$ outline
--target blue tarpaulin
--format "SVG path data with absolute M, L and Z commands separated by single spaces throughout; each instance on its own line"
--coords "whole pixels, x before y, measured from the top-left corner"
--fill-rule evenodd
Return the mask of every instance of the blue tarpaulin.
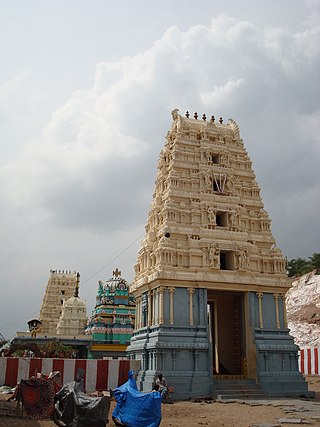
M 127 427 L 159 427 L 161 420 L 161 394 L 158 392 L 142 393 L 137 390 L 136 382 L 133 377 L 133 371 L 129 371 L 129 377 L 128 381 L 114 390 L 113 391 L 117 404 L 113 412 L 112 416 Z

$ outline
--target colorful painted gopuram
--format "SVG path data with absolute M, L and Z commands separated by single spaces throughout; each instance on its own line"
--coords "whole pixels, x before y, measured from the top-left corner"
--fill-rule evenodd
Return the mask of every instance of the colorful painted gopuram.
M 129 284 L 121 276 L 121 272 L 116 268 L 111 278 L 104 282 L 98 281 L 98 289 L 96 297 L 96 304 L 88 323 L 86 334 L 92 336 L 91 356 L 95 358 L 110 356 L 126 356 L 126 349 L 130 342 L 133 331 L 135 319 L 135 301 L 133 295 L 129 293 Z
M 142 391 L 150 390 L 158 371 L 162 371 L 169 384 L 174 385 L 176 399 L 218 394 L 218 390 L 226 386 L 224 382 L 233 380 L 235 388 L 258 386 L 261 391 L 270 395 L 299 395 L 307 392 L 307 386 L 298 369 L 298 349 L 288 331 L 284 297 L 290 285 L 285 271 L 286 261 L 272 234 L 269 216 L 264 207 L 251 161 L 241 138 L 238 125 L 231 118 L 227 123 L 195 113 L 192 118 L 188 112 L 183 118 L 176 109 L 172 113 L 172 124 L 159 158 L 155 189 L 146 225 L 146 235 L 142 242 L 135 268 L 135 277 L 130 290 L 136 298 L 136 318 L 135 329 L 128 351 L 130 358 L 142 361 L 138 379 Z

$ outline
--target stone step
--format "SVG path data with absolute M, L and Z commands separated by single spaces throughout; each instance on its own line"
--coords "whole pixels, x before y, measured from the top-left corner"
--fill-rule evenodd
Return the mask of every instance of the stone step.
M 268 399 L 268 395 L 267 395 L 263 393 L 257 393 L 253 394 L 249 393 L 235 393 L 233 394 L 217 394 L 216 399 L 218 401 L 234 401 L 246 399 L 253 400 L 263 400 Z
M 246 381 L 224 381 L 214 382 L 215 386 L 217 390 L 242 389 L 251 389 L 256 390 L 254 389 L 259 389 L 258 386 L 254 380 L 250 380 Z
M 215 384 L 216 391 L 217 390 L 256 390 L 260 388 L 255 384 L 239 384 L 231 383 L 233 384 L 228 384 L 224 385 L 220 384 Z
M 216 392 L 217 400 L 226 400 L 247 399 L 265 399 L 269 396 L 262 390 L 258 386 L 254 380 L 225 380 L 223 381 L 215 381 Z
M 264 391 L 261 390 L 257 388 L 258 389 L 243 389 L 235 388 L 233 389 L 216 389 L 216 394 L 255 394 L 259 393 L 260 394 L 264 393 L 265 395 Z

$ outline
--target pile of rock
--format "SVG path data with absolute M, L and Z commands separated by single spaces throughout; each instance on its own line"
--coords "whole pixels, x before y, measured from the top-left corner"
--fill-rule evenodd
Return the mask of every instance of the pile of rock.
M 288 322 L 288 326 L 291 331 L 290 334 L 294 337 L 295 343 L 301 347 L 307 347 L 320 346 L 320 272 L 319 269 L 293 279 L 292 286 L 287 293 L 286 298 L 286 303 Z

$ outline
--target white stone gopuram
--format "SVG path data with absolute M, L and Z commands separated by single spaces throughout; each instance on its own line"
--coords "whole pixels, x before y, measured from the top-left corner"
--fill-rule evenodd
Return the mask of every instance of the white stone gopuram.
M 269 394 L 284 394 L 289 388 L 293 394 L 307 390 L 297 367 L 297 349 L 288 333 L 285 310 L 284 297 L 290 285 L 287 278 L 285 258 L 276 244 L 270 228 L 271 221 L 264 207 L 251 161 L 241 139 L 238 125 L 231 119 L 225 124 L 221 118 L 217 121 L 198 115 L 182 117 L 177 109 L 172 112 L 172 124 L 159 158 L 155 189 L 141 246 L 135 268 L 135 277 L 130 290 L 136 298 L 136 318 L 135 331 L 128 349 L 129 357 L 141 360 L 142 367 L 138 377 L 141 390 L 150 390 L 157 372 L 161 371 L 169 382 L 175 386 L 175 397 L 179 398 L 215 394 L 218 382 L 225 379 L 250 380 Z
M 80 277 L 79 273 L 69 271 L 57 270 L 50 270 L 50 274 L 40 311 L 40 315 L 39 319 L 43 323 L 39 329 L 39 333 L 50 335 L 56 335 L 58 323 L 61 315 L 64 302 L 65 301 L 74 296 L 78 283 Z
M 56 333 L 59 335 L 77 335 L 84 334 L 85 329 L 87 324 L 86 305 L 85 301 L 78 297 L 74 296 L 63 302 L 62 313 L 58 322 L 57 327 Z

